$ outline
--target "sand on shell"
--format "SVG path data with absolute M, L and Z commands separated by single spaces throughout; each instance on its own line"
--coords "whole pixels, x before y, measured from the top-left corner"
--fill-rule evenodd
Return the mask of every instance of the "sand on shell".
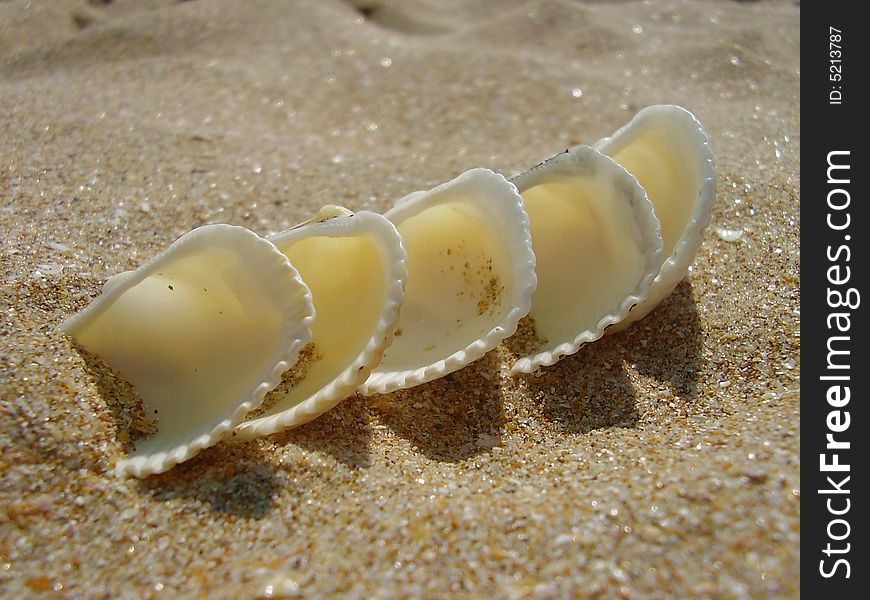
M 131 0 L 0 1 L 0 596 L 22 597 L 53 590 L 70 597 L 577 597 L 797 597 L 799 584 L 799 6 L 794 2 L 458 0 L 283 2 Z M 193 227 L 214 221 L 240 224 L 265 234 L 307 218 L 326 202 L 382 212 L 404 193 L 433 186 L 479 165 L 513 175 L 574 144 L 591 143 L 619 127 L 644 105 L 676 102 L 693 110 L 706 127 L 718 159 L 719 180 L 712 222 L 690 275 L 655 312 L 623 333 L 604 338 L 535 377 L 507 378 L 504 348 L 444 379 L 393 395 L 350 399 L 307 426 L 260 440 L 222 443 L 167 473 L 144 481 L 116 479 L 111 469 L 125 449 L 110 405 L 71 343 L 54 329 L 61 320 L 86 305 L 109 275 L 136 266 Z

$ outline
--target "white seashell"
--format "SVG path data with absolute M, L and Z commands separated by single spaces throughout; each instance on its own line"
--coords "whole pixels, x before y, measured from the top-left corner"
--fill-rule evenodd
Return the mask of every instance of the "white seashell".
M 311 290 L 317 317 L 312 327 L 313 335 L 309 352 L 304 353 L 297 366 L 299 381 L 271 407 L 237 427 L 238 436 L 245 439 L 266 435 L 310 421 L 353 393 L 379 363 L 394 334 L 407 276 L 406 255 L 401 239 L 393 224 L 381 215 L 369 212 L 352 213 L 340 207 L 328 206 L 309 222 L 274 235 L 268 238 L 289 258 Z
M 520 356 L 510 371 L 528 373 L 557 362 L 561 357 L 577 352 L 582 345 L 600 338 L 607 327 L 623 320 L 634 305 L 644 297 L 658 270 L 662 248 L 662 241 L 652 204 L 638 182 L 613 160 L 586 146 L 577 146 L 512 179 L 524 198 L 530 222 L 533 245 L 537 261 L 538 286 L 532 298 L 533 335 L 529 339 L 513 340 L 508 345 L 521 345 Z
M 136 450 L 117 464 L 118 473 L 143 477 L 165 471 L 219 441 L 229 431 L 274 388 L 310 338 L 314 311 L 310 292 L 284 254 L 249 230 L 229 225 L 207 225 L 185 234 L 162 253 L 137 269 L 114 278 L 102 295 L 79 313 L 64 321 L 59 328 L 84 348 L 124 375 L 140 396 L 147 414 L 159 414 L 157 433 L 136 443 Z
M 717 227 L 715 230 L 716 235 L 722 240 L 731 243 L 736 242 L 742 238 L 744 233 L 742 229 L 732 229 L 721 227 Z
M 396 225 L 408 253 L 408 283 L 394 342 L 385 354 L 383 361 L 360 388 L 362 394 L 385 393 L 423 383 L 450 373 L 479 358 L 515 331 L 519 320 L 527 314 L 536 280 L 527 216 L 517 189 L 503 177 L 487 169 L 473 169 L 427 192 L 415 192 L 398 201 L 385 215 Z
M 103 285 L 102 292 L 104 294 L 108 293 L 110 290 L 126 278 L 133 274 L 134 271 L 130 270 L 131 271 L 125 271 L 109 276 Z
M 661 266 L 647 296 L 615 330 L 620 330 L 646 315 L 675 288 L 685 275 L 700 246 L 702 232 L 709 222 L 715 194 L 715 165 L 712 150 L 703 128 L 694 115 L 685 109 L 675 105 L 655 105 L 641 110 L 630 122 L 611 137 L 600 140 L 593 147 L 613 158 L 635 176 L 652 200 L 661 228 L 664 243 Z

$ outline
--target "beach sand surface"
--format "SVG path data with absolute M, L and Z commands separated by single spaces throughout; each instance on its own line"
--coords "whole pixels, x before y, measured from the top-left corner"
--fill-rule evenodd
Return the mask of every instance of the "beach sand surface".
M 0 596 L 18 598 L 54 591 L 57 597 L 562 598 L 797 598 L 800 529 L 799 338 L 799 2 L 492 0 L 326 1 L 4 0 L 0 13 Z M 656 311 L 624 332 L 603 338 L 535 376 L 507 377 L 503 348 L 443 379 L 404 392 L 345 401 L 307 426 L 251 442 L 223 442 L 164 474 L 143 480 L 117 478 L 112 470 L 126 448 L 117 399 L 55 327 L 94 298 L 109 275 L 136 267 L 187 231 L 206 223 L 231 222 L 267 234 L 308 218 L 324 203 L 383 212 L 407 192 L 429 188 L 479 165 L 513 176 L 566 148 L 611 134 L 647 104 L 678 103 L 693 111 L 706 128 L 718 161 L 717 197 L 711 223 L 690 273 Z

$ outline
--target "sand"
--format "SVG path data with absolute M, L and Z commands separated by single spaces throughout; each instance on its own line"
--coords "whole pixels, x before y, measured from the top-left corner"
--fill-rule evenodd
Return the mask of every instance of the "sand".
M 54 589 L 57 597 L 303 597 L 316 598 L 797 597 L 799 585 L 799 148 L 799 5 L 795 2 L 456 0 L 280 2 L 129 0 L 0 1 L 0 595 L 15 599 Z M 307 218 L 326 202 L 382 211 L 407 192 L 431 187 L 477 165 L 513 175 L 573 144 L 593 142 L 628 121 L 643 105 L 675 102 L 691 109 L 706 127 L 717 155 L 719 180 L 711 225 L 689 276 L 655 312 L 623 333 L 605 337 L 536 377 L 505 378 L 503 348 L 439 381 L 393 395 L 350 399 L 307 426 L 257 441 L 220 444 L 168 473 L 142 481 L 118 479 L 111 470 L 126 448 L 116 414 L 70 342 L 54 330 L 59 321 L 88 304 L 109 275 L 137 266 L 183 233 L 203 223 L 229 222 L 267 234 Z

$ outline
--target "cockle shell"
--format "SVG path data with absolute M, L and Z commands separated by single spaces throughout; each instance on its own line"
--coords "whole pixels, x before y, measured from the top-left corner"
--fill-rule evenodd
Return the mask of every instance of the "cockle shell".
M 281 252 L 287 255 L 311 290 L 317 316 L 312 327 L 313 334 L 309 353 L 305 352 L 294 370 L 298 381 L 272 405 L 239 425 L 236 430 L 239 437 L 247 439 L 266 435 L 307 422 L 323 413 L 354 392 L 380 362 L 385 350 L 392 341 L 407 278 L 406 255 L 401 239 L 393 224 L 381 215 L 369 212 L 352 213 L 340 207 L 328 206 L 309 222 L 269 237 Z
M 661 265 L 645 300 L 636 306 L 628 317 L 613 330 L 619 330 L 648 314 L 659 302 L 667 296 L 684 277 L 700 246 L 702 232 L 709 222 L 715 195 L 715 165 L 712 150 L 705 132 L 698 120 L 687 109 L 672 105 L 658 105 L 644 108 L 631 121 L 612 136 L 598 141 L 593 148 L 611 157 L 628 170 L 643 186 L 653 203 L 656 215 L 660 222 L 664 244 Z
M 487 169 L 473 169 L 429 191 L 412 193 L 400 200 L 385 214 L 396 226 L 403 239 L 408 255 L 408 281 L 395 338 L 380 364 L 360 388 L 363 394 L 384 393 L 413 386 L 448 374 L 479 358 L 515 331 L 519 320 L 527 314 L 536 280 L 527 216 L 516 188 L 503 177 Z
M 138 442 L 130 456 L 118 462 L 117 473 L 142 477 L 165 471 L 217 442 L 273 389 L 310 339 L 314 310 L 310 292 L 286 257 L 270 243 L 244 228 L 227 225 L 206 225 L 184 235 L 156 257 L 135 270 L 113 278 L 103 294 L 82 311 L 63 322 L 59 328 L 88 352 L 96 354 L 110 367 L 120 372 L 134 387 L 143 402 L 145 414 L 158 416 L 157 433 Z
M 578 350 L 584 344 L 646 315 L 684 276 L 699 247 L 701 233 L 709 221 L 715 190 L 715 162 L 704 130 L 691 113 L 677 106 L 647 107 L 612 137 L 566 151 L 509 181 L 488 169 L 473 169 L 446 183 L 402 198 L 384 216 L 329 206 L 305 223 L 265 239 L 239 226 L 209 225 L 190 232 L 140 268 L 109 278 L 99 299 L 60 326 L 86 352 L 95 354 L 134 385 L 147 414 L 159 414 L 157 432 L 138 442 L 132 455 L 118 462 L 117 472 L 141 477 L 165 471 L 220 440 L 231 429 L 241 438 L 259 437 L 312 420 L 355 391 L 368 395 L 410 387 L 456 371 L 512 335 L 527 314 L 529 327 L 508 344 L 518 357 L 511 372 L 532 372 Z
M 587 146 L 577 146 L 512 179 L 524 199 L 530 222 L 533 247 L 536 255 L 538 286 L 532 298 L 531 316 L 534 326 L 534 338 L 521 341 L 523 354 L 512 367 L 512 372 L 531 372 L 554 363 L 564 356 L 575 353 L 584 344 L 599 338 L 607 327 L 623 320 L 631 308 L 645 296 L 661 262 L 662 240 L 652 204 L 638 182 L 614 161 Z

